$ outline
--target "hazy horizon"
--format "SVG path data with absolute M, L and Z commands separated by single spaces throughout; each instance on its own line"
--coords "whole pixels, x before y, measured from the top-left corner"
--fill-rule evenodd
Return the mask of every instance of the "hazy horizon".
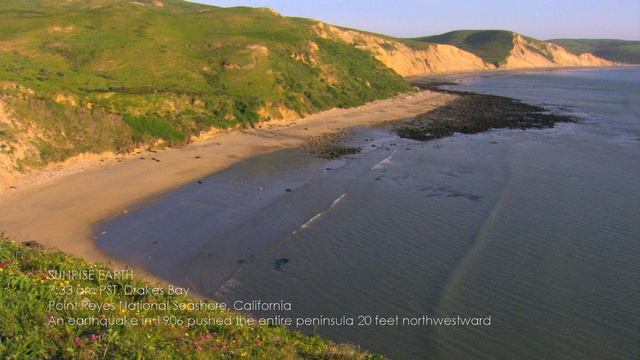
M 400 37 L 415 37 L 439 34 L 454 30 L 467 29 L 498 29 L 511 30 L 541 39 L 568 38 L 584 38 L 640 40 L 640 2 L 633 0 L 587 0 L 578 2 L 545 0 L 534 2 L 513 2 L 497 0 L 472 1 L 456 0 L 445 2 L 426 0 L 369 1 L 361 0 L 344 1 L 328 0 L 321 2 L 314 1 L 258 0 L 190 0 L 196 2 L 225 7 L 236 6 L 267 7 L 272 8 L 284 15 L 311 18 L 332 24 Z

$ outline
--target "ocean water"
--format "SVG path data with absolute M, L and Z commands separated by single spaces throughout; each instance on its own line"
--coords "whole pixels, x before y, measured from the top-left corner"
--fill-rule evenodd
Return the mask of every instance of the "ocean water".
M 424 143 L 399 138 L 383 129 L 357 129 L 349 141 L 365 149 L 359 154 L 335 161 L 316 160 L 297 150 L 281 151 L 252 159 L 179 190 L 139 210 L 99 226 L 97 242 L 108 254 L 142 267 L 166 279 L 221 301 L 254 300 L 292 303 L 292 311 L 256 311 L 251 314 L 266 317 L 277 315 L 299 318 L 356 317 L 356 325 L 308 326 L 299 329 L 351 344 L 398 359 L 640 359 L 640 68 L 511 73 L 494 76 L 463 77 L 457 89 L 513 97 L 576 116 L 578 122 L 543 130 L 497 130 L 475 135 L 460 135 Z M 357 315 L 393 317 L 492 317 L 490 326 L 406 325 L 357 325 Z

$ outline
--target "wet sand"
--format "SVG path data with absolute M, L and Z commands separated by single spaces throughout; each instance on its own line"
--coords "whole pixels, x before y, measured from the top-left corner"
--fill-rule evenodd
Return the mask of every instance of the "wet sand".
M 290 122 L 264 123 L 259 129 L 234 130 L 176 149 L 168 149 L 156 152 L 146 152 L 119 162 L 110 162 L 102 166 L 92 167 L 80 172 L 54 177 L 31 186 L 21 186 L 0 196 L 0 230 L 15 241 L 35 241 L 49 248 L 57 249 L 92 262 L 109 263 L 113 266 L 124 266 L 108 256 L 95 245 L 94 232 L 95 225 L 149 203 L 161 195 L 254 156 L 301 145 L 311 136 L 340 131 L 345 128 L 373 125 L 378 123 L 412 118 L 417 115 L 446 104 L 455 99 L 455 95 L 421 91 L 371 103 L 353 109 L 335 109 Z

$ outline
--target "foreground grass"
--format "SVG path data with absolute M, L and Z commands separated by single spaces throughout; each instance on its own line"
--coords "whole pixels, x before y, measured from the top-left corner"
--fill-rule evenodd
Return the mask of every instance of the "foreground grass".
M 351 346 L 334 344 L 315 336 L 308 336 L 279 327 L 243 325 L 221 325 L 193 326 L 164 324 L 164 316 L 179 318 L 195 317 L 224 319 L 236 315 L 226 311 L 175 310 L 161 311 L 123 311 L 113 312 L 93 310 L 60 311 L 47 309 L 49 302 L 72 302 L 115 303 L 124 301 L 149 303 L 171 301 L 186 303 L 195 301 L 184 296 L 168 295 L 125 296 L 120 292 L 111 295 L 86 293 L 78 295 L 76 289 L 93 288 L 114 285 L 120 289 L 127 285 L 139 287 L 154 285 L 138 280 L 61 280 L 50 278 L 49 270 L 108 270 L 98 265 L 90 265 L 83 261 L 58 252 L 36 249 L 12 242 L 0 235 L 0 358 L 5 359 L 189 359 L 377 359 L 381 357 L 364 354 Z M 141 326 L 78 326 L 47 324 L 57 318 L 92 316 L 100 317 L 127 316 L 161 317 L 158 323 Z M 72 295 L 62 294 L 69 288 L 75 289 Z

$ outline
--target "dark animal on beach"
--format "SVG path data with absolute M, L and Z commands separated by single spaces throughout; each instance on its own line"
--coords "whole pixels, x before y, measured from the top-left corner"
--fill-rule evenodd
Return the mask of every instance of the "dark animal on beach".
M 31 248 L 44 249 L 45 247 L 41 244 L 36 241 L 32 241 L 34 240 L 30 241 L 23 242 L 24 245 Z

